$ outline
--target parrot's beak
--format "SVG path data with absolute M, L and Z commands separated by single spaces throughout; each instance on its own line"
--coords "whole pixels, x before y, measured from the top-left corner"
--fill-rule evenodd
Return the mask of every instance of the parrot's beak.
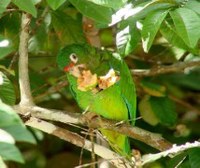
M 63 70 L 66 72 L 69 72 L 75 65 L 72 61 L 71 63 L 66 66 L 65 66 Z

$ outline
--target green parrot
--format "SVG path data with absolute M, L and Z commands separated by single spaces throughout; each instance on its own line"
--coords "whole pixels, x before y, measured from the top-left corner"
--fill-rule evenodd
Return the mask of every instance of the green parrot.
M 134 126 L 136 115 L 136 95 L 134 83 L 130 72 L 128 67 L 119 54 L 108 51 L 95 48 L 85 44 L 72 44 L 60 50 L 57 57 L 57 63 L 59 67 L 66 72 L 67 78 L 69 82 L 71 91 L 73 96 L 77 102 L 80 107 L 85 111 L 93 112 L 106 118 L 118 121 L 124 121 L 129 122 Z M 101 132 L 106 138 L 113 149 L 120 154 L 126 156 L 131 154 L 130 145 L 127 136 L 118 133 L 110 130 L 100 129 Z

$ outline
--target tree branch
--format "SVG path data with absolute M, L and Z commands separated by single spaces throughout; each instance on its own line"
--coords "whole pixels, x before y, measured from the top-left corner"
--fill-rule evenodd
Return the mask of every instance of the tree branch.
M 40 119 L 55 121 L 67 124 L 78 124 L 90 127 L 91 128 L 106 128 L 106 129 L 115 131 L 126 135 L 132 138 L 143 142 L 161 151 L 169 149 L 169 148 L 173 145 L 163 138 L 162 138 L 160 134 L 152 133 L 150 132 L 137 127 L 132 127 L 131 125 L 124 123 L 115 122 L 111 120 L 105 119 L 99 116 L 96 116 L 91 118 L 91 113 L 87 113 L 84 115 L 79 114 L 81 113 L 67 113 L 63 111 L 46 109 L 36 106 L 27 107 L 15 106 L 14 108 L 18 113 L 23 115 L 26 114 L 31 114 L 31 115 Z
M 94 152 L 99 156 L 107 160 L 111 163 L 117 167 L 126 168 L 131 168 L 131 162 L 129 165 L 129 161 L 128 161 L 124 158 L 120 157 L 119 155 L 108 149 L 102 146 L 88 140 L 81 136 L 77 134 L 67 130 L 54 125 L 51 123 L 38 119 L 34 117 L 30 117 L 28 121 L 25 122 L 26 125 L 35 128 L 52 135 L 57 136 L 57 137 L 73 144 L 80 147 L 85 149 L 91 152 L 92 150 L 92 146 L 94 146 Z
M 173 157 L 182 152 L 191 148 L 198 147 L 200 147 L 200 142 L 198 141 L 193 142 L 195 143 L 189 143 L 187 142 L 186 144 L 178 146 L 177 145 L 173 145 L 173 147 L 168 150 L 155 154 L 149 154 L 143 155 L 142 160 L 142 165 L 144 165 L 144 164 L 152 162 L 161 158 L 162 157 L 170 156 Z
M 133 75 L 142 77 L 147 76 L 154 76 L 164 74 L 176 72 L 179 72 L 183 71 L 187 68 L 196 67 L 196 66 L 200 66 L 200 61 L 192 61 L 190 62 L 179 62 L 171 65 L 165 66 L 157 66 L 151 69 L 147 70 L 135 69 L 131 70 L 131 71 Z
M 22 13 L 21 26 L 20 40 L 19 47 L 19 77 L 20 95 L 21 99 L 19 104 L 22 106 L 27 105 L 33 105 L 33 103 L 30 86 L 28 71 L 28 49 L 29 31 L 29 26 L 31 19 L 31 15 L 26 13 Z

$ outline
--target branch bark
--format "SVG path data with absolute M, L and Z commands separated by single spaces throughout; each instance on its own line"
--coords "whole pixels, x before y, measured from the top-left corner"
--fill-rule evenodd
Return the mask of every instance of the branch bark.
M 129 165 L 129 161 L 128 161 L 124 158 L 119 156 L 119 155 L 108 149 L 102 146 L 88 140 L 81 136 L 77 134 L 67 130 L 54 125 L 51 123 L 38 119 L 34 117 L 30 117 L 28 121 L 25 122 L 26 125 L 35 128 L 52 135 L 57 136 L 57 137 L 73 144 L 80 147 L 92 152 L 92 146 L 94 146 L 94 152 L 99 156 L 107 160 L 111 163 L 117 167 L 126 168 L 130 168 L 132 167 L 131 162 Z
M 22 106 L 28 105 L 30 106 L 34 104 L 32 98 L 30 86 L 28 71 L 28 49 L 29 31 L 29 26 L 31 19 L 31 15 L 26 13 L 24 13 L 22 14 L 21 25 L 20 41 L 19 46 L 19 77 L 20 95 L 21 99 L 19 104 Z
M 200 66 L 200 61 L 193 61 L 189 62 L 179 62 L 171 65 L 165 66 L 158 66 L 148 70 L 144 70 L 138 69 L 140 70 L 135 69 L 131 70 L 132 74 L 135 76 L 143 77 L 146 76 L 154 76 L 164 74 L 178 72 L 184 71 L 186 68 L 197 67 L 195 66 Z
M 67 124 L 77 124 L 87 126 L 91 128 L 106 128 L 106 129 L 115 131 L 126 135 L 132 138 L 143 142 L 161 151 L 171 148 L 172 144 L 170 143 L 166 140 L 159 134 L 153 133 L 150 132 L 137 127 L 132 127 L 131 125 L 124 123 L 115 122 L 111 120 L 105 119 L 99 116 L 94 116 L 96 117 L 91 118 L 91 116 L 88 112 L 84 115 L 79 114 L 81 113 L 68 113 L 63 111 L 46 109 L 36 106 L 27 107 L 15 106 L 14 108 L 18 113 L 23 115 L 26 114 L 31 114 L 31 115 L 40 119 L 55 121 Z

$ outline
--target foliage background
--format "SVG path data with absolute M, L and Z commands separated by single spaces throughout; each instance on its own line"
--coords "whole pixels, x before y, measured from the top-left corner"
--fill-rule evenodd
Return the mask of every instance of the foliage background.
M 112 1 L 106 0 L 30 0 L 25 1 L 15 0 L 1 0 L 0 5 L 0 97 L 1 101 L 0 108 L 0 168 L 4 160 L 9 167 L 31 168 L 56 167 L 73 167 L 78 165 L 81 149 L 52 136 L 44 134 L 40 131 L 30 128 L 26 129 L 20 119 L 11 107 L 20 101 L 18 78 L 18 53 L 21 13 L 26 12 L 32 15 L 29 45 L 29 71 L 32 94 L 36 104 L 47 108 L 59 109 L 71 112 L 81 112 L 70 94 L 64 74 L 58 69 L 55 61 L 58 50 L 68 44 L 89 42 L 99 47 L 99 38 L 102 46 L 119 52 L 133 71 L 134 80 L 137 86 L 138 102 L 138 119 L 135 125 L 149 131 L 159 133 L 171 143 L 181 144 L 198 140 L 200 133 L 199 129 L 200 125 L 199 119 L 200 109 L 200 72 L 199 65 L 200 11 L 200 2 L 196 0 L 191 1 L 175 0 L 141 0 L 137 1 L 119 0 Z M 196 148 L 180 154 L 171 160 L 168 156 L 145 166 L 147 167 L 174 167 L 182 161 L 180 167 L 200 167 L 200 149 Z M 140 151 L 142 155 L 158 151 L 139 141 L 131 139 L 131 147 Z M 160 68 L 167 68 L 171 66 L 175 67 L 174 73 L 159 73 Z M 84 150 L 84 162 L 90 162 L 90 154 Z M 62 127 L 80 133 L 80 129 L 69 126 L 63 125 Z M 140 73 L 136 70 L 145 71 L 150 70 L 155 74 Z M 197 62 L 192 66 L 186 66 L 191 62 Z M 88 18 L 92 19 L 91 23 L 85 22 Z M 90 41 L 94 35 L 98 40 Z M 180 63 L 187 65 L 180 69 Z M 95 29 L 95 35 L 90 32 Z

